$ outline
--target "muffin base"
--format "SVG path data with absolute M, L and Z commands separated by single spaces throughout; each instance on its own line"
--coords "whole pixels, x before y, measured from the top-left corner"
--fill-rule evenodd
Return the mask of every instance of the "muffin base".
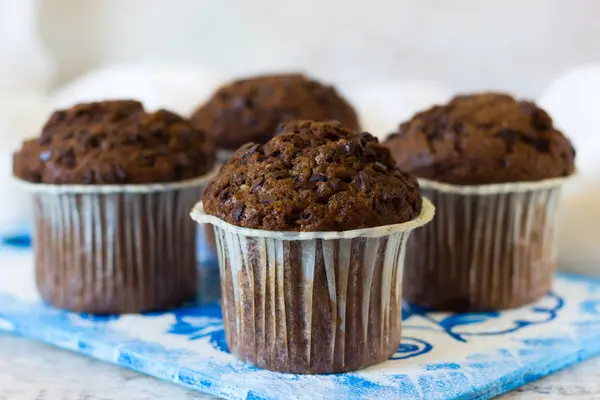
M 434 310 L 459 312 L 514 308 L 519 307 L 537 300 L 550 291 L 557 260 L 555 241 L 555 215 L 560 194 L 560 180 L 546 184 L 533 184 L 529 190 L 526 184 L 514 185 L 510 184 L 476 188 L 466 194 L 460 187 L 452 188 L 427 182 L 421 184 L 423 194 L 432 200 L 439 211 L 437 218 L 429 225 L 415 232 L 408 244 L 404 284 L 404 296 L 407 301 Z
M 41 297 L 49 304 L 72 311 L 102 314 L 133 313 L 162 309 L 175 306 L 192 297 L 196 291 L 196 225 L 188 223 L 188 212 L 206 184 L 220 169 L 216 164 L 206 175 L 190 180 L 167 183 L 110 185 L 58 185 L 19 181 L 20 185 L 32 194 L 35 206 L 34 242 L 36 265 L 36 281 Z
M 400 342 L 401 320 L 401 268 L 398 258 L 402 256 L 405 238 L 397 234 L 381 239 L 348 239 L 334 242 L 321 240 L 293 242 L 235 236 L 220 231 L 218 240 L 223 253 L 221 267 L 224 318 L 228 348 L 241 359 L 270 370 L 297 373 L 327 373 L 354 370 L 383 361 L 396 351 Z
M 36 280 L 39 292 L 45 301 L 57 307 L 74 311 L 101 314 L 141 312 L 166 308 L 180 304 L 194 295 L 196 282 L 195 225 L 188 223 L 187 213 L 200 194 L 200 188 L 189 188 L 173 191 L 142 193 L 87 194 L 75 193 L 49 194 L 40 193 L 35 195 L 36 226 L 35 230 Z
M 277 232 L 240 228 L 204 214 L 201 203 L 197 205 L 192 214 L 197 221 L 215 223 L 215 227 L 221 276 L 223 316 L 228 349 L 240 359 L 273 371 L 306 374 L 345 372 L 362 368 L 384 361 L 396 352 L 401 338 L 402 269 L 406 244 L 411 230 L 429 221 L 433 216 L 433 206 L 424 199 L 424 211 L 418 220 L 392 226 L 344 232 Z

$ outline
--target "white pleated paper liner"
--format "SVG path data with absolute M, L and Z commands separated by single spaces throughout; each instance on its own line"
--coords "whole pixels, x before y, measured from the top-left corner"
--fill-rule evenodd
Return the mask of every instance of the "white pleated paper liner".
M 421 190 L 437 207 L 437 217 L 433 222 L 415 233 L 408 244 L 406 260 L 404 295 L 409 302 L 436 310 L 469 311 L 512 308 L 521 306 L 537 300 L 550 290 L 557 261 L 556 244 L 556 217 L 561 188 L 570 177 L 538 181 L 466 186 L 451 185 L 423 179 L 419 179 Z
M 422 210 L 419 216 L 413 220 L 398 224 L 344 231 L 299 232 L 295 231 L 273 231 L 240 227 L 229 223 L 219 218 L 206 213 L 204 209 L 202 201 L 198 202 L 191 211 L 190 215 L 197 223 L 209 223 L 222 229 L 226 229 L 231 232 L 251 237 L 258 237 L 275 239 L 287 241 L 306 240 L 323 239 L 327 240 L 361 238 L 374 238 L 384 236 L 393 233 L 411 231 L 418 227 L 425 225 L 432 220 L 435 213 L 435 208 L 429 199 L 423 197 L 423 203 Z
M 196 226 L 189 223 L 189 210 L 201 195 L 202 189 L 218 171 L 217 166 L 203 177 L 176 183 L 109 185 L 60 185 L 21 183 L 33 194 L 35 213 L 34 245 L 36 257 L 36 281 L 40 294 L 45 301 L 57 307 L 75 311 L 101 314 L 130 313 L 162 309 L 174 306 L 193 297 L 196 292 Z
M 552 178 L 533 182 L 521 182 L 501 183 L 478 185 L 454 185 L 421 178 L 417 178 L 421 189 L 425 189 L 436 190 L 444 193 L 466 195 L 494 195 L 504 193 L 515 193 L 530 192 L 538 190 L 552 189 L 561 187 L 564 183 L 576 176 L 576 174 L 572 174 L 571 176 L 565 177 Z
M 214 178 L 221 168 L 220 164 L 216 163 L 211 170 L 202 176 L 195 178 L 176 182 L 172 182 L 145 184 L 103 184 L 99 185 L 93 184 L 53 184 L 35 183 L 17 179 L 18 184 L 32 193 L 59 194 L 142 194 L 156 192 L 162 192 L 195 187 L 201 187 L 205 186 Z
M 385 361 L 398 347 L 401 336 L 402 279 L 405 247 L 411 231 L 427 223 L 434 217 L 434 206 L 425 198 L 420 217 L 406 223 L 340 232 L 279 232 L 237 227 L 204 212 L 202 202 L 198 203 L 191 213 L 193 219 L 201 223 L 213 223 L 215 229 L 221 276 L 223 317 L 229 350 L 238 357 L 260 367 L 282 372 L 301 373 L 330 373 L 354 370 Z

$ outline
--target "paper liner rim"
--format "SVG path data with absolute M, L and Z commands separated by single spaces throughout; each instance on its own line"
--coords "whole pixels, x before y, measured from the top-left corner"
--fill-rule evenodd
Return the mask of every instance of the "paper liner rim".
M 567 181 L 573 178 L 577 174 L 573 174 L 566 177 L 552 178 L 539 181 L 515 182 L 477 185 L 456 185 L 420 178 L 418 180 L 421 189 L 431 189 L 445 193 L 469 195 L 490 195 L 508 193 L 517 193 L 542 190 L 553 189 L 561 186 Z
M 125 193 L 141 193 L 163 192 L 194 187 L 199 187 L 207 183 L 215 177 L 219 171 L 221 167 L 220 163 L 215 163 L 212 169 L 202 176 L 195 178 L 177 182 L 171 182 L 147 184 L 114 184 L 106 185 L 64 184 L 66 185 L 56 184 L 34 183 L 15 178 L 16 182 L 23 188 L 33 193 L 74 194 L 102 194 Z
M 199 223 L 209 223 L 233 233 L 251 237 L 256 237 L 269 238 L 289 241 L 300 240 L 327 239 L 325 240 L 350 239 L 362 237 L 373 238 L 381 237 L 400 232 L 409 232 L 428 223 L 433 219 L 435 212 L 435 207 L 427 198 L 423 197 L 422 208 L 420 215 L 414 219 L 403 223 L 376 227 L 336 232 L 337 231 L 306 232 L 282 231 L 272 231 L 240 227 L 229 223 L 219 218 L 205 213 L 202 201 L 198 202 L 191 211 L 190 215 L 192 219 Z

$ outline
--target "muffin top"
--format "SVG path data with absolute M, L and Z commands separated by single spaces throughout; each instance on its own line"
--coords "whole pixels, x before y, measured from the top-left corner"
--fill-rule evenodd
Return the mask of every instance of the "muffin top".
M 355 133 L 344 128 L 337 122 L 294 121 L 281 127 L 279 134 L 263 145 L 249 143 L 238 150 L 208 187 L 203 198 L 205 212 L 237 226 L 276 231 L 340 231 L 402 223 L 415 218 L 420 214 L 422 202 L 418 184 L 415 179 L 398 169 L 388 149 L 379 144 L 378 140 L 369 133 Z
M 147 114 L 140 102 L 126 100 L 80 104 L 68 109 L 54 112 L 43 128 L 40 137 L 26 141 L 14 156 L 13 174 L 23 180 L 36 183 L 59 184 L 132 184 L 174 182 L 199 177 L 211 169 L 215 161 L 214 144 L 206 135 L 180 116 L 164 110 Z
M 340 96 L 332 86 L 328 86 L 299 74 L 261 76 L 238 80 L 221 87 L 206 103 L 196 110 L 192 117 L 192 122 L 198 127 L 208 132 L 219 148 L 234 150 L 248 142 L 264 143 L 271 138 L 280 124 L 295 120 L 310 120 L 321 121 L 336 120 L 349 129 L 359 131 L 359 124 L 356 112 L 348 102 Z
M 541 180 L 551 178 L 568 176 L 573 173 L 575 152 L 569 140 L 553 126 L 552 120 L 545 111 L 528 101 L 519 101 L 508 95 L 498 92 L 456 96 L 446 105 L 433 107 L 417 114 L 410 120 L 400 125 L 398 132 L 390 136 L 384 143 L 390 149 L 400 168 L 422 178 L 458 185 L 469 185 Z

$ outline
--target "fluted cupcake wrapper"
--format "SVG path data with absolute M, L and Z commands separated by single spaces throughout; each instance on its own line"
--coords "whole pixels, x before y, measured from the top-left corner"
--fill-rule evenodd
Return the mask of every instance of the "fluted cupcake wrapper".
M 214 223 L 221 274 L 222 302 L 227 343 L 231 352 L 241 359 L 271 370 L 295 373 L 328 373 L 354 370 L 384 361 L 395 352 L 400 342 L 401 328 L 402 275 L 405 249 L 409 234 L 415 228 L 429 222 L 433 216 L 433 206 L 426 199 L 421 217 L 408 223 L 376 228 L 342 232 L 275 232 L 236 227 L 204 213 L 200 202 L 191 214 L 196 221 Z
M 460 311 L 515 308 L 539 299 L 550 290 L 557 259 L 555 241 L 556 213 L 561 187 L 565 180 L 561 178 L 532 183 L 501 184 L 477 186 L 456 186 L 420 180 L 422 193 L 434 203 L 438 211 L 436 219 L 432 223 L 415 233 L 409 241 L 407 249 L 404 288 L 405 299 L 412 303 L 437 310 Z
M 202 178 L 171 184 L 139 185 L 52 185 L 23 183 L 33 194 L 35 206 L 35 221 L 34 244 L 36 256 L 36 281 L 41 297 L 54 306 L 75 311 L 101 314 L 138 312 L 161 309 L 177 305 L 193 296 L 196 289 L 196 226 L 189 223 L 189 211 L 201 194 L 201 189 L 216 170 Z

